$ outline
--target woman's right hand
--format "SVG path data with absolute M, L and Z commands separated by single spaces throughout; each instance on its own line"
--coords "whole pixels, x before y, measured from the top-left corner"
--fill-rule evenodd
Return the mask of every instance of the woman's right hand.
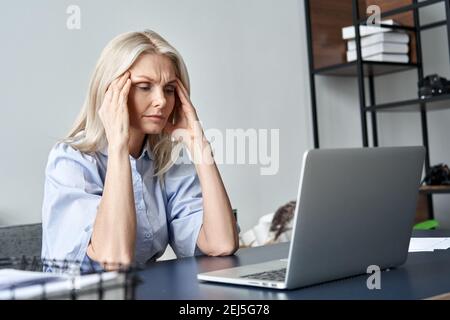
M 128 96 L 131 85 L 130 72 L 126 71 L 123 75 L 112 81 L 105 94 L 104 100 L 98 112 L 98 113 L 103 124 L 108 142 L 108 149 L 116 151 L 128 151 L 129 135 L 129 127 Z

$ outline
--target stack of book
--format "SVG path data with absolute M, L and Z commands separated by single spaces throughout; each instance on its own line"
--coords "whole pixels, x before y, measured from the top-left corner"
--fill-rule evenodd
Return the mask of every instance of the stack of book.
M 362 57 L 364 61 L 374 61 L 387 62 L 408 63 L 409 61 L 409 36 L 407 33 L 399 31 L 394 31 L 392 28 L 376 26 L 360 26 L 361 48 Z M 355 61 L 357 58 L 355 35 L 355 30 L 354 26 L 350 26 L 342 28 L 342 38 L 347 41 L 347 51 L 346 53 L 348 62 Z M 380 23 L 384 25 L 394 25 L 396 24 L 394 20 L 385 20 Z

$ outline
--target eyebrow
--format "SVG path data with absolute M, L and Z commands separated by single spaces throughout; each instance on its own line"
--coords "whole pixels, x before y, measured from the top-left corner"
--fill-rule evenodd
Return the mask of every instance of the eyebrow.
M 155 80 L 145 75 L 137 75 L 134 77 L 139 78 L 144 78 L 151 82 L 156 82 Z M 168 84 L 176 82 L 176 79 L 174 79 L 169 81 L 165 84 Z

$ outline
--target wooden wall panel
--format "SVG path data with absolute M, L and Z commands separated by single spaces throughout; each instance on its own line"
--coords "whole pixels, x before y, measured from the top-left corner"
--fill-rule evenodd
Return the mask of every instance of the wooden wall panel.
M 312 38 L 314 59 L 314 68 L 319 68 L 346 62 L 345 54 L 346 50 L 346 43 L 342 40 L 341 28 L 352 24 L 352 0 L 341 0 L 337 1 L 327 0 L 310 0 Z
M 314 62 L 314 68 L 316 69 L 346 62 L 346 42 L 342 38 L 341 29 L 352 24 L 352 0 L 341 0 L 337 1 L 329 0 L 309 0 L 310 4 L 312 39 Z M 380 6 L 382 12 L 390 10 L 413 3 L 412 0 L 359 0 L 360 17 L 366 16 L 366 7 L 373 4 Z M 391 17 L 403 25 L 410 26 L 414 26 L 413 11 Z M 410 32 L 410 56 L 411 62 L 416 62 L 415 41 L 414 32 Z

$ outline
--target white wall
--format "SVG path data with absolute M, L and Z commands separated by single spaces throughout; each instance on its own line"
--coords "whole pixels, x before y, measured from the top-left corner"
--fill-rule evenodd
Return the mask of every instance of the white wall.
M 0 85 L 0 136 L 4 139 L 0 162 L 0 225 L 36 222 L 40 220 L 44 168 L 48 152 L 55 141 L 67 132 L 83 101 L 90 74 L 101 50 L 112 37 L 125 31 L 151 28 L 162 34 L 181 52 L 189 68 L 192 86 L 192 99 L 205 128 L 280 129 L 280 170 L 276 176 L 261 176 L 257 165 L 220 165 L 233 207 L 238 208 L 239 221 L 243 230 L 250 228 L 261 215 L 274 211 L 280 205 L 295 198 L 302 152 L 312 145 L 303 0 L 200 0 L 178 1 L 174 0 L 92 1 L 85 0 L 69 1 L 29 1 L 19 0 L 3 6 L 0 33 L 2 39 Z M 361 136 L 356 81 L 352 79 L 318 77 L 317 85 L 321 93 L 318 98 L 321 142 L 322 147 L 361 146 Z M 390 113 L 380 115 L 380 145 L 421 143 L 418 113 L 402 114 Z M 450 162 L 450 152 L 447 146 L 449 110 L 430 112 L 429 121 L 433 163 L 440 161 Z M 445 32 L 441 28 L 438 33 L 424 36 L 425 58 L 433 66 L 425 72 L 439 71 L 443 76 L 449 76 L 446 47 L 442 45 L 436 50 L 431 45 L 444 40 Z M 378 96 L 388 99 L 395 96 L 394 89 L 415 96 L 415 72 L 379 78 L 376 83 Z M 66 9 L 71 3 L 81 7 L 81 30 L 69 31 L 66 27 Z M 450 196 L 436 198 L 438 215 L 450 219 Z M 432 19 L 442 11 L 438 7 L 426 12 L 424 19 Z M 410 85 L 401 85 L 407 79 Z
M 43 189 L 43 175 L 48 152 L 52 145 L 67 132 L 82 104 L 90 75 L 101 50 L 112 37 L 125 31 L 151 28 L 162 34 L 182 53 L 190 72 L 192 87 L 192 99 L 205 128 L 280 129 L 280 170 L 277 176 L 261 176 L 257 165 L 224 165 L 220 166 L 233 206 L 238 209 L 239 220 L 243 230 L 251 227 L 260 215 L 273 211 L 280 205 L 295 197 L 301 155 L 308 145 L 310 128 L 306 75 L 306 51 L 302 21 L 299 17 L 300 11 L 296 0 L 283 1 L 283 6 L 277 0 L 214 0 L 109 1 L 104 0 L 90 1 L 28 1 L 20 0 L 3 5 L 0 33 L 2 39 L 0 85 L 1 89 L 0 134 L 3 139 L 2 157 L 0 157 L 0 225 L 36 222 L 40 220 Z M 66 25 L 66 8 L 72 4 L 80 5 L 81 13 L 81 30 L 67 30 Z

